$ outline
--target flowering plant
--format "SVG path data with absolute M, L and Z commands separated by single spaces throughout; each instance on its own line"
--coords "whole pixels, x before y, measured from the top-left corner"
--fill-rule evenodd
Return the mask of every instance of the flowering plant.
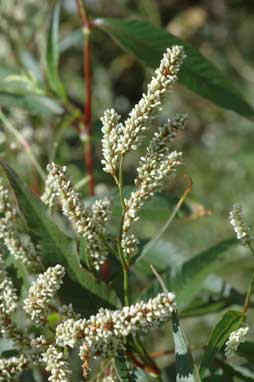
M 95 381 L 99 382 L 128 381 L 174 381 L 181 382 L 220 381 L 229 376 L 231 381 L 250 380 L 253 367 L 240 359 L 238 369 L 232 361 L 239 355 L 249 361 L 251 356 L 247 349 L 254 349 L 254 343 L 245 339 L 251 335 L 247 321 L 247 314 L 253 306 L 251 299 L 254 286 L 254 277 L 250 281 L 247 294 L 239 292 L 229 285 L 224 285 L 218 293 L 211 285 L 207 287 L 209 293 L 200 293 L 204 281 L 220 267 L 221 254 L 238 241 L 253 254 L 253 241 L 239 205 L 234 206 L 230 214 L 230 220 L 237 237 L 227 240 L 175 267 L 167 247 L 167 258 L 155 249 L 163 243 L 162 236 L 175 217 L 180 214 L 192 187 L 191 178 L 186 189 L 157 235 L 147 242 L 139 236 L 138 221 L 143 221 L 142 213 L 179 171 L 183 163 L 183 153 L 176 148 L 176 140 L 182 133 L 188 117 L 184 114 L 178 114 L 159 123 L 157 117 L 174 86 L 179 79 L 188 56 L 188 49 L 179 44 L 169 44 L 144 93 L 125 119 L 113 108 L 107 109 L 101 118 L 101 165 L 117 191 L 96 189 L 92 152 L 90 32 L 97 24 L 89 19 L 81 0 L 76 1 L 84 33 L 86 91 L 85 118 L 70 100 L 56 70 L 58 58 L 53 63 L 52 41 L 56 36 L 56 22 L 59 18 L 59 5 L 55 8 L 49 38 L 49 52 L 47 72 L 49 86 L 66 113 L 70 113 L 65 126 L 76 124 L 81 140 L 85 147 L 85 160 L 88 178 L 76 184 L 70 166 L 60 164 L 55 153 L 49 158 L 46 173 L 40 163 L 31 146 L 16 128 L 10 115 L 0 110 L 0 118 L 7 131 L 14 135 L 24 149 L 30 164 L 42 179 L 41 183 L 36 183 L 32 191 L 5 160 L 1 159 L 0 206 L 0 320 L 3 343 L 0 341 L 0 382 L 33 380 L 58 382 Z M 226 310 L 213 329 L 208 339 L 196 348 L 189 345 L 180 322 L 187 317 L 202 317 L 209 313 L 219 313 Z M 133 160 L 139 155 L 134 184 L 129 191 L 125 186 L 125 167 L 130 154 Z M 35 86 L 37 96 L 43 94 L 30 77 L 23 76 L 19 81 Z M 81 190 L 85 182 L 89 183 L 90 196 L 85 198 Z M 155 359 L 166 356 L 171 359 L 166 365 Z M 159 346 L 163 345 L 172 342 L 172 349 L 160 350 Z M 237 305 L 241 309 L 227 310 L 230 305 Z M 194 213 L 188 211 L 188 217 L 193 218 Z M 59 142 L 54 143 L 55 151 Z M 222 280 L 217 276 L 216 283 Z

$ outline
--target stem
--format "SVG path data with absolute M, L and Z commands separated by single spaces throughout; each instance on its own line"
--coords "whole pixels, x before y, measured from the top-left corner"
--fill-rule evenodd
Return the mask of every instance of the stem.
M 129 288 L 128 271 L 128 267 L 124 258 L 124 257 L 121 246 L 121 242 L 119 240 L 117 246 L 118 250 L 118 254 L 121 262 L 123 273 L 124 279 L 123 283 L 124 295 L 124 302 L 125 306 L 129 306 Z
M 54 161 L 57 153 L 57 151 L 64 133 L 67 128 L 79 117 L 79 111 L 74 111 L 76 112 L 72 114 L 72 113 L 65 118 L 61 124 L 54 141 L 53 146 L 52 152 L 50 156 L 50 162 Z
M 251 301 L 251 296 L 253 292 L 254 288 L 254 274 L 253 274 L 251 279 L 249 285 L 246 296 L 242 312 L 244 313 L 242 314 L 246 314 L 249 308 Z M 253 249 L 251 240 L 247 243 L 250 250 L 253 255 L 254 255 L 254 251 Z
M 251 301 L 251 296 L 254 289 L 254 274 L 253 274 L 249 285 L 245 300 L 242 312 L 244 313 L 242 314 L 246 314 L 249 308 Z
M 178 212 L 187 196 L 190 192 L 192 189 L 192 182 L 191 178 L 187 177 L 189 178 L 189 184 L 188 186 L 185 190 L 183 194 L 176 205 L 172 213 L 157 235 L 154 238 L 154 239 L 149 242 L 144 248 L 143 252 L 142 257 L 139 257 L 139 261 L 143 256 L 145 256 L 147 252 L 151 250 L 151 249 L 157 242 L 166 231 Z
M 122 210 L 122 216 L 120 226 L 117 248 L 118 248 L 118 253 L 122 266 L 123 273 L 124 279 L 123 283 L 124 295 L 124 302 L 127 307 L 129 304 L 129 286 L 128 273 L 129 265 L 126 260 L 123 253 L 121 244 L 123 232 L 123 227 L 125 212 L 125 205 L 123 193 L 123 174 L 124 156 L 122 155 L 120 159 L 119 170 L 119 176 L 118 180 L 115 176 L 115 180 L 119 190 L 120 199 Z
M 29 143 L 22 135 L 12 124 L 0 110 L 0 120 L 7 131 L 14 135 L 17 141 L 21 144 L 34 167 L 37 171 L 40 176 L 44 181 L 45 178 L 45 174 L 41 166 L 40 165 L 31 149 L 31 147 Z
M 94 192 L 95 185 L 93 165 L 92 148 L 92 94 L 91 71 L 91 49 L 90 34 L 92 29 L 92 25 L 90 21 L 84 5 L 82 0 L 76 0 L 76 3 L 81 23 L 83 28 L 84 36 L 83 63 L 83 67 L 85 83 L 85 92 L 84 115 L 84 130 L 81 134 L 81 140 L 84 141 L 84 159 L 87 171 L 90 178 L 89 185 L 89 192 L 91 196 L 95 196 L 95 190 Z
M 122 155 L 120 159 L 119 170 L 119 178 L 118 183 L 120 198 L 122 209 L 123 216 L 124 216 L 125 210 L 125 205 L 123 191 L 123 170 L 124 160 L 124 156 Z

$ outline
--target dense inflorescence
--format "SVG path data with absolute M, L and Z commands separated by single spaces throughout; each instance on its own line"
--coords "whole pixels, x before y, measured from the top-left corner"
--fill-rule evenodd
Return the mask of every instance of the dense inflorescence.
M 71 371 L 67 361 L 65 359 L 64 353 L 58 348 L 52 345 L 50 345 L 45 353 L 43 353 L 42 358 L 43 361 L 46 366 L 46 370 L 50 373 L 49 381 L 54 382 L 69 382 L 71 374 Z
M 154 76 L 148 86 L 147 94 L 143 94 L 141 99 L 135 107 L 131 111 L 128 118 L 122 128 L 122 132 L 120 142 L 119 142 L 121 154 L 124 155 L 132 149 L 136 149 L 142 137 L 140 134 L 146 130 L 152 117 L 156 111 L 160 110 L 163 99 L 172 86 L 177 80 L 179 71 L 184 58 L 184 52 L 182 46 L 173 46 L 172 48 L 168 48 L 164 54 L 159 67 L 155 72 Z
M 62 206 L 62 210 L 65 216 L 69 219 L 77 233 L 87 239 L 87 252 L 92 262 L 92 266 L 98 271 L 102 263 L 104 263 L 107 255 L 107 251 L 101 238 L 105 232 L 105 222 L 108 220 L 110 212 L 110 204 L 107 199 L 96 201 L 90 210 L 84 206 L 80 198 L 79 194 L 75 191 L 67 174 L 67 168 L 58 166 L 54 163 L 48 164 L 48 174 L 45 191 L 42 197 L 43 202 L 51 207 L 54 203 L 55 199 L 58 198 Z
M 226 343 L 225 348 L 225 355 L 228 360 L 230 360 L 236 353 L 240 344 L 241 343 L 245 341 L 247 333 L 248 333 L 249 329 L 248 325 L 244 327 L 240 327 L 238 330 L 231 332 L 229 337 Z
M 1 180 L 0 181 L 0 211 L 1 215 L 0 220 L 0 238 L 12 256 L 16 259 L 22 262 L 30 271 L 35 272 L 41 270 L 41 265 L 36 255 L 36 252 L 32 242 L 28 236 L 26 242 L 22 239 L 21 234 L 17 228 L 17 222 L 18 214 L 16 209 L 12 205 L 10 198 L 8 189 L 5 188 Z
M 119 142 L 122 131 L 122 125 L 118 124 L 121 117 L 118 113 L 116 113 L 114 109 L 109 109 L 105 111 L 105 112 L 102 118 L 101 117 L 103 137 L 102 142 L 102 151 L 104 159 L 102 161 L 104 171 L 110 173 L 114 176 L 117 168 L 120 152 Z
M 89 360 L 90 356 L 95 356 L 99 355 L 103 357 L 107 357 L 115 355 L 118 350 L 124 347 L 126 339 L 129 334 L 135 335 L 139 331 L 144 331 L 151 327 L 156 327 L 162 322 L 168 319 L 174 308 L 174 302 L 175 296 L 171 293 L 162 293 L 147 302 L 142 301 L 134 305 L 124 307 L 120 310 L 113 311 L 101 308 L 95 316 L 91 316 L 88 320 L 82 319 L 76 321 L 72 319 L 66 320 L 57 327 L 56 332 L 56 344 L 63 347 L 67 346 L 71 348 L 82 341 L 80 356 L 84 363 L 84 374 L 86 375 L 88 371 Z
M 128 118 L 125 123 L 119 123 L 120 117 L 114 109 L 106 110 L 102 119 L 102 126 L 103 138 L 102 142 L 104 158 L 102 162 L 104 166 L 104 171 L 111 173 L 114 177 L 116 171 L 120 156 L 123 156 L 132 149 L 135 150 L 138 146 L 143 137 L 141 133 L 145 131 L 156 111 L 161 109 L 162 102 L 165 96 L 172 86 L 177 81 L 179 71 L 185 55 L 181 46 L 174 46 L 166 51 L 161 61 L 160 65 L 151 81 L 148 85 L 147 93 L 143 95 L 141 99 L 131 111 Z
M 6 359 L 0 358 L 0 382 L 12 382 L 16 380 L 19 377 L 23 370 L 27 365 L 27 359 L 24 355 L 20 355 L 20 356 L 8 358 Z
M 24 309 L 31 320 L 38 324 L 44 323 L 47 319 L 48 309 L 48 305 L 51 301 L 60 287 L 62 283 L 65 272 L 64 268 L 60 265 L 56 265 L 55 267 L 50 268 L 49 267 L 45 273 L 39 275 L 39 276 L 35 283 L 30 287 L 28 297 L 24 301 Z
M 152 197 L 155 193 L 160 190 L 166 177 L 174 173 L 176 167 L 182 164 L 182 154 L 175 151 L 171 152 L 171 139 L 175 136 L 175 132 L 183 127 L 185 118 L 181 116 L 177 117 L 177 118 L 170 120 L 156 132 L 147 149 L 147 154 L 143 157 L 141 157 L 139 166 L 137 170 L 139 176 L 134 180 L 137 188 L 131 195 L 129 199 L 125 201 L 126 207 L 126 212 L 124 216 L 123 231 L 128 232 L 132 222 L 138 220 L 137 213 L 143 205 L 145 201 Z
M 244 220 L 242 216 L 242 209 L 241 205 L 237 204 L 235 204 L 232 210 L 229 214 L 230 222 L 233 227 L 237 237 L 242 243 L 242 244 L 246 246 L 250 239 L 249 234 L 249 229 Z

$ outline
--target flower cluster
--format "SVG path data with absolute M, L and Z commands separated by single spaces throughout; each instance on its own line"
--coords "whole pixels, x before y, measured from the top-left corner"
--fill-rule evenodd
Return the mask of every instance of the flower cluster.
M 16 289 L 12 281 L 9 277 L 4 267 L 4 263 L 2 257 L 0 257 L 0 331 L 2 335 L 9 338 L 19 346 L 25 346 L 27 343 L 27 341 L 23 334 L 16 326 L 12 320 L 10 315 L 16 311 L 18 306 L 18 298 Z
M 121 140 L 119 144 L 121 148 L 121 154 L 123 155 L 133 149 L 135 150 L 141 139 L 140 134 L 142 131 L 146 130 L 150 120 L 156 110 L 160 110 L 162 102 L 167 92 L 177 80 L 179 71 L 184 58 L 184 52 L 182 46 L 172 46 L 172 48 L 168 48 L 164 54 L 159 67 L 155 72 L 155 74 L 148 86 L 147 94 L 144 94 L 140 101 L 138 103 L 132 110 L 122 129 Z
M 104 247 L 101 237 L 105 232 L 105 223 L 108 219 L 110 210 L 108 200 L 98 201 L 93 205 L 91 210 L 85 208 L 77 192 L 75 192 L 67 173 L 67 168 L 58 166 L 54 163 L 48 165 L 49 172 L 47 180 L 45 193 L 42 195 L 42 199 L 47 206 L 52 206 L 56 197 L 60 200 L 62 206 L 62 210 L 64 214 L 71 222 L 77 233 L 87 239 L 87 251 L 93 263 L 93 267 L 97 270 L 99 270 L 101 264 L 103 264 L 106 258 L 107 252 Z
M 184 125 L 185 117 L 183 116 L 177 116 L 176 118 L 168 120 L 168 122 L 159 128 L 158 132 L 156 132 L 147 149 L 146 155 L 140 159 L 140 164 L 137 170 L 138 172 L 138 176 L 135 181 L 137 188 L 131 195 L 129 199 L 125 201 L 126 206 L 126 210 L 124 218 L 123 231 L 128 232 L 132 222 L 138 219 L 137 213 L 147 199 L 151 198 L 155 193 L 160 190 L 166 177 L 172 174 L 175 170 L 182 162 L 182 154 L 175 151 L 171 152 L 171 141 L 175 136 L 177 130 L 182 129 Z
M 0 308 L 0 328 L 1 326 L 0 332 L 1 334 L 9 339 L 11 339 L 15 344 L 21 348 L 23 348 L 28 345 L 28 340 L 24 335 L 22 331 L 17 328 L 17 327 L 6 312 Z
M 119 124 L 120 116 L 114 109 L 109 109 L 105 111 L 105 112 L 102 118 L 101 117 L 103 137 L 102 142 L 102 151 L 104 159 L 101 161 L 104 166 L 103 170 L 106 172 L 111 173 L 114 177 L 116 170 L 119 156 L 120 152 L 119 142 L 122 131 L 122 125 Z
M 9 278 L 5 269 L 3 260 L 1 254 L 0 257 L 0 310 L 5 312 L 6 314 L 10 314 L 16 310 L 18 302 L 17 292 L 11 279 Z
M 22 372 L 23 370 L 27 365 L 27 359 L 24 355 L 20 355 L 20 356 L 8 358 L 4 359 L 5 358 L 0 358 L 0 382 L 12 382 L 18 378 Z
M 50 373 L 49 381 L 54 382 L 69 382 L 71 373 L 68 363 L 65 359 L 64 353 L 58 348 L 52 345 L 50 345 L 45 353 L 43 353 L 42 358 L 43 361 L 46 366 L 46 370 Z
M 247 244 L 250 239 L 249 234 L 249 229 L 245 222 L 244 221 L 242 215 L 242 208 L 239 204 L 235 204 L 232 210 L 229 215 L 231 225 L 232 225 L 236 234 L 237 238 L 237 239 L 241 240 L 241 241 L 243 245 L 247 245 Z
M 30 271 L 36 272 L 41 269 L 40 262 L 36 256 L 36 252 L 32 242 L 28 236 L 26 243 L 22 239 L 21 235 L 17 228 L 17 211 L 12 205 L 9 195 L 9 191 L 4 187 L 2 181 L 0 181 L 0 210 L 1 214 L 0 221 L 0 239 L 2 239 L 4 244 L 15 259 L 19 260 L 28 267 Z
M 134 234 L 128 234 L 125 232 L 122 233 L 121 242 L 121 246 L 125 259 L 128 259 L 136 255 L 138 251 L 139 240 L 138 240 Z
M 119 123 L 120 117 L 113 109 L 106 110 L 101 120 L 103 125 L 102 129 L 103 135 L 102 145 L 104 158 L 102 162 L 104 166 L 104 171 L 111 173 L 114 177 L 117 166 L 119 157 L 126 154 L 132 149 L 136 149 L 142 138 L 140 134 L 147 128 L 151 119 L 156 111 L 160 110 L 162 102 L 166 94 L 177 80 L 180 67 L 185 56 L 181 46 L 174 46 L 166 51 L 162 59 L 159 67 L 155 72 L 155 74 L 148 86 L 147 93 L 143 95 L 140 101 L 135 106 L 130 113 L 128 118 L 125 123 Z
M 134 335 L 141 330 L 146 330 L 150 327 L 156 327 L 162 322 L 168 319 L 174 308 L 174 301 L 175 297 L 173 293 L 161 293 L 147 302 L 142 301 L 134 305 L 124 307 L 120 310 L 113 311 L 103 308 L 95 315 L 90 317 L 88 320 L 84 319 L 77 320 L 69 319 L 58 325 L 56 329 L 56 345 L 63 347 L 67 346 L 72 348 L 81 341 L 83 342 L 80 351 L 80 356 L 83 361 L 83 365 L 84 375 L 87 375 L 90 356 L 95 356 L 99 355 L 105 357 L 115 355 L 118 350 L 124 347 L 125 341 L 129 333 Z
M 48 309 L 48 305 L 60 287 L 62 283 L 65 272 L 64 268 L 60 265 L 56 265 L 55 267 L 48 268 L 46 272 L 39 275 L 37 281 L 30 287 L 29 291 L 28 296 L 24 301 L 24 309 L 31 320 L 38 324 L 44 323 L 47 319 Z
M 243 327 L 242 327 L 235 331 L 231 332 L 231 333 L 226 343 L 225 350 L 225 355 L 228 360 L 232 358 L 235 354 L 237 351 L 240 344 L 241 343 L 245 341 L 245 338 L 249 330 L 249 327 L 247 326 Z

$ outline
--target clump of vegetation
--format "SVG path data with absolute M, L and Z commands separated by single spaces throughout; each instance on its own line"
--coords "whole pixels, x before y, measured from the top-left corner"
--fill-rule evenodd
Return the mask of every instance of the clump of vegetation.
M 28 70 L 16 74 L 9 69 L 4 77 L 0 118 L 7 141 L 12 137 L 16 140 L 15 153 L 6 146 L 0 159 L 1 172 L 0 195 L 0 321 L 2 338 L 0 342 L 0 381 L 77 382 L 81 380 L 102 382 L 123 381 L 175 381 L 179 382 L 248 381 L 253 379 L 252 355 L 254 347 L 247 315 L 253 307 L 254 276 L 250 280 L 247 291 L 240 292 L 215 274 L 228 259 L 224 252 L 238 243 L 252 255 L 254 251 L 251 231 L 244 219 L 241 206 L 235 204 L 228 216 L 237 237 L 228 239 L 176 265 L 170 244 L 164 238 L 168 228 L 174 220 L 178 225 L 182 218 L 192 221 L 209 213 L 204 209 L 198 213 L 187 203 L 192 187 L 192 179 L 187 175 L 188 183 L 180 198 L 169 198 L 162 192 L 173 184 L 184 163 L 184 156 L 177 143 L 188 121 L 186 113 L 169 117 L 164 104 L 178 81 L 203 96 L 248 118 L 253 117 L 254 111 L 216 68 L 192 47 L 164 30 L 142 21 L 109 19 L 90 19 L 84 2 L 77 0 L 76 4 L 83 38 L 85 93 L 84 108 L 62 81 L 59 38 L 60 2 L 53 7 L 48 31 L 44 73 L 40 71 L 32 58 L 24 61 L 15 58 L 20 68 L 29 61 L 30 68 L 36 68 L 37 77 Z M 109 33 L 126 49 L 156 69 L 142 96 L 129 112 L 122 115 L 110 105 L 100 120 L 100 133 L 97 139 L 92 116 L 91 36 L 96 28 Z M 190 318 L 199 325 L 211 312 L 218 315 L 209 336 L 200 333 L 194 347 L 186 338 L 192 339 L 192 328 L 186 326 L 186 336 L 182 327 L 183 319 Z M 155 235 L 143 235 L 154 219 L 160 224 Z M 80 177 L 81 157 L 86 167 L 86 177 Z M 35 2 L 27 1 L 24 6 L 36 13 Z M 18 36 L 9 35 L 9 43 L 13 49 Z M 135 167 L 134 181 L 128 173 Z M 98 154 L 94 150 L 94 141 L 99 145 Z M 17 128 L 17 117 L 24 124 Z M 19 118 L 20 109 L 27 112 Z M 57 132 L 51 130 L 56 122 Z M 31 134 L 26 135 L 26 126 Z

